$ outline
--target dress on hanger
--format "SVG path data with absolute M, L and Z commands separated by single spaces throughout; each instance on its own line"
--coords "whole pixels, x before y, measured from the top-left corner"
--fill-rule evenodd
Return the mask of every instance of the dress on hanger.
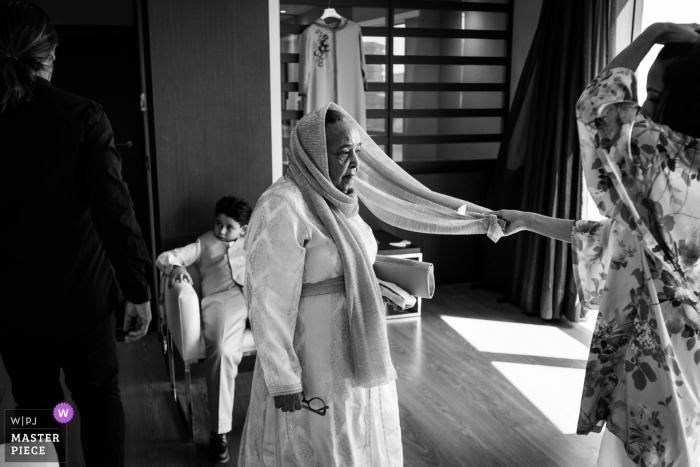
M 327 24 L 319 18 L 302 33 L 300 48 L 299 79 L 299 93 L 304 96 L 304 113 L 307 114 L 325 105 L 329 102 L 334 102 L 347 111 L 362 127 L 366 130 L 366 106 L 365 101 L 366 79 L 364 54 L 362 48 L 361 28 L 358 24 L 345 18 L 334 24 Z

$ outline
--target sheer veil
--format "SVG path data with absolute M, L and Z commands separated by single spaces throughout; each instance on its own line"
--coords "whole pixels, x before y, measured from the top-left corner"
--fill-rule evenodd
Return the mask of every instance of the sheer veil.
M 336 104 L 331 103 L 303 117 L 293 131 L 290 143 L 290 163 L 287 177 L 296 183 L 309 206 L 319 218 L 335 242 L 342 259 L 346 304 L 349 322 L 354 384 L 361 387 L 375 387 L 396 379 L 396 372 L 391 361 L 387 337 L 383 302 L 373 267 L 374 258 L 370 258 L 359 234 L 349 219 L 357 215 L 359 208 L 358 197 L 380 219 L 394 226 L 413 231 L 437 234 L 487 234 L 494 242 L 504 234 L 497 218 L 488 210 L 461 200 L 433 192 L 415 180 L 388 157 L 357 124 L 362 142 L 362 149 L 359 154 L 360 166 L 355 192 L 343 193 L 332 184 L 329 176 L 325 132 L 325 116 L 329 109 L 337 111 L 353 122 L 352 117 Z

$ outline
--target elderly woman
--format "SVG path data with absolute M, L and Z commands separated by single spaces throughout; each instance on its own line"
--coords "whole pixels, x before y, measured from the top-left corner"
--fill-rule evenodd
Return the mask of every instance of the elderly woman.
M 258 353 L 248 414 L 241 443 L 239 466 L 399 466 L 403 464 L 395 370 L 391 362 L 386 331 L 383 300 L 372 268 L 378 247 L 369 227 L 358 215 L 358 196 L 380 219 L 403 228 L 425 232 L 458 234 L 487 233 L 495 240 L 502 234 L 497 218 L 484 209 L 428 190 L 400 169 L 376 145 L 345 111 L 333 103 L 302 118 L 292 134 L 289 173 L 270 187 L 259 201 L 250 224 L 247 243 L 246 296 Z M 466 216 L 458 213 L 460 209 L 472 213 Z M 313 410 L 300 410 L 303 404 Z
M 600 310 L 591 345 L 581 403 L 578 434 L 585 434 L 606 427 L 597 464 L 602 467 L 700 467 L 700 176 L 700 46 L 699 25 L 656 24 L 645 30 L 628 48 L 621 52 L 587 88 L 577 104 L 582 160 L 588 189 L 605 219 L 601 222 L 560 220 L 531 213 L 504 210 L 496 213 L 509 222 L 508 235 L 526 229 L 573 244 L 574 270 L 582 306 Z M 666 44 L 648 74 L 646 103 L 640 108 L 637 104 L 635 70 L 654 43 Z

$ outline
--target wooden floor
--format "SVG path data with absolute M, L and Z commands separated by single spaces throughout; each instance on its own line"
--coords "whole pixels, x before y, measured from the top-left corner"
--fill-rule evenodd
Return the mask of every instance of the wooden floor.
M 578 384 L 558 386 L 555 378 L 530 381 L 548 370 L 581 373 L 585 365 L 585 351 L 592 333 L 585 326 L 569 323 L 549 323 L 523 315 L 517 307 L 496 303 L 496 294 L 485 290 L 472 290 L 468 284 L 438 286 L 434 299 L 423 301 L 423 317 L 389 322 L 388 329 L 393 360 L 399 376 L 398 383 L 405 466 L 467 466 L 471 467 L 512 466 L 594 467 L 601 435 L 577 436 L 562 428 L 562 421 L 553 420 L 561 408 L 575 414 L 564 425 L 574 426 L 580 391 Z M 126 465 L 130 467 L 185 466 L 207 466 L 208 414 L 204 382 L 202 378 L 195 379 L 195 443 L 189 445 L 182 420 L 171 397 L 165 362 L 156 335 L 150 335 L 135 344 L 119 343 L 120 381 L 127 419 Z M 232 457 L 227 465 L 235 466 L 253 373 L 245 373 L 238 376 L 234 415 L 234 427 L 230 437 Z M 575 358 L 562 349 L 561 355 L 539 355 L 528 350 L 542 347 L 544 337 L 533 331 L 554 331 L 577 346 Z M 79 418 L 69 423 L 69 467 L 83 465 L 79 444 Z M 514 326 L 507 323 L 537 325 L 525 327 L 518 351 L 498 351 L 499 341 L 508 345 Z M 8 379 L 0 363 L 0 409 L 14 407 Z M 525 368 L 526 381 L 507 368 Z M 473 336 L 482 324 L 486 324 L 484 334 Z M 483 342 L 490 343 L 484 351 Z

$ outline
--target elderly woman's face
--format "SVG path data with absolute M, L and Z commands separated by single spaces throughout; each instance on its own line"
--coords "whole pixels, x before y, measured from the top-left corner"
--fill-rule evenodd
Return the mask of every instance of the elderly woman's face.
M 330 179 L 334 186 L 344 193 L 352 191 L 354 187 L 354 181 L 360 166 L 358 155 L 361 149 L 361 142 L 359 134 L 356 128 L 352 123 L 345 121 L 333 123 L 326 126 L 326 139 L 329 173 Z

